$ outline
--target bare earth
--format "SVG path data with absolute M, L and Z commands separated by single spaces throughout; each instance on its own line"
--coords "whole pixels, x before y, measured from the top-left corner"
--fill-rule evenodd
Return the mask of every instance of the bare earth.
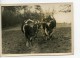
M 32 44 L 33 42 L 33 46 L 29 47 L 26 47 L 25 42 L 26 44 L 26 40 L 24 39 L 26 39 L 23 33 L 21 32 L 20 27 L 21 26 L 18 26 L 16 27 L 3 30 L 2 31 L 2 50 L 3 54 L 22 54 L 27 53 L 25 54 L 30 53 L 67 53 L 71 52 L 71 27 L 57 27 L 53 32 L 53 37 L 49 40 L 45 40 L 45 38 L 42 33 L 42 31 L 39 31 L 38 35 L 37 33 L 38 36 L 39 37 L 34 40 L 33 40 Z

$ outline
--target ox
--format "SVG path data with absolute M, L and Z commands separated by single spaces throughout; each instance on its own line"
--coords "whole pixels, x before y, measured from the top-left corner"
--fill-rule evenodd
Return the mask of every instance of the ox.
M 56 20 L 53 18 L 51 18 L 50 14 L 47 18 L 43 19 L 43 26 L 42 24 L 45 36 L 48 36 L 48 38 L 53 36 L 52 35 L 53 30 L 56 26 Z
M 33 20 L 29 19 L 27 20 L 26 20 L 22 23 L 21 30 L 25 35 L 26 39 L 27 43 L 26 41 L 26 46 L 28 46 L 32 45 L 32 40 L 36 38 L 34 37 L 37 37 L 37 35 L 36 35 L 38 31 L 38 27 L 39 28 L 37 21 L 36 24 Z

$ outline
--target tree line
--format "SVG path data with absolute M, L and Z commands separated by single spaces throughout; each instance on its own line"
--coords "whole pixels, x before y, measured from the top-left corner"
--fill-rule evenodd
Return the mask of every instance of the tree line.
M 11 26 L 15 26 L 22 23 L 23 21 L 29 19 L 36 20 L 40 20 L 41 22 L 41 20 L 44 16 L 44 12 L 43 14 L 42 9 L 40 5 L 35 5 L 35 10 L 33 11 L 31 11 L 32 6 L 2 6 L 1 10 L 2 8 L 2 28 L 11 27 Z M 21 10 L 24 10 L 22 11 L 23 13 L 22 15 Z

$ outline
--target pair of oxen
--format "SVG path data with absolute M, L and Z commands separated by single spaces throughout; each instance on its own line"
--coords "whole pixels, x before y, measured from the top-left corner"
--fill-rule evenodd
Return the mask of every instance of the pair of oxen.
M 52 19 L 50 16 L 47 18 L 43 19 L 43 22 L 36 21 L 29 19 L 28 20 L 24 20 L 23 24 L 22 22 L 21 30 L 24 34 L 26 38 L 27 44 L 26 42 L 26 46 L 31 46 L 32 44 L 32 40 L 36 38 L 37 36 L 38 31 L 43 29 L 44 31 L 44 33 L 45 37 L 47 37 L 47 39 L 50 39 L 52 36 L 53 30 L 56 26 L 56 21 L 53 17 Z M 46 38 L 45 38 L 45 39 L 46 39 Z

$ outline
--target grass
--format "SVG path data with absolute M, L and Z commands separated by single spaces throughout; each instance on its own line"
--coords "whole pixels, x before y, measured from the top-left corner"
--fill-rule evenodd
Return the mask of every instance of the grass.
M 67 53 L 71 52 L 71 27 L 58 27 L 60 28 L 56 28 L 53 33 L 53 38 L 52 36 L 51 40 L 45 40 L 45 36 L 44 38 L 43 35 L 41 31 L 36 35 L 38 35 L 38 39 L 37 37 L 33 42 L 33 46 L 31 47 L 30 48 L 25 46 L 26 40 L 26 39 L 24 35 L 19 28 L 17 30 L 16 28 L 14 29 L 3 30 L 2 33 L 2 53 L 5 54 L 17 54 L 32 53 Z

